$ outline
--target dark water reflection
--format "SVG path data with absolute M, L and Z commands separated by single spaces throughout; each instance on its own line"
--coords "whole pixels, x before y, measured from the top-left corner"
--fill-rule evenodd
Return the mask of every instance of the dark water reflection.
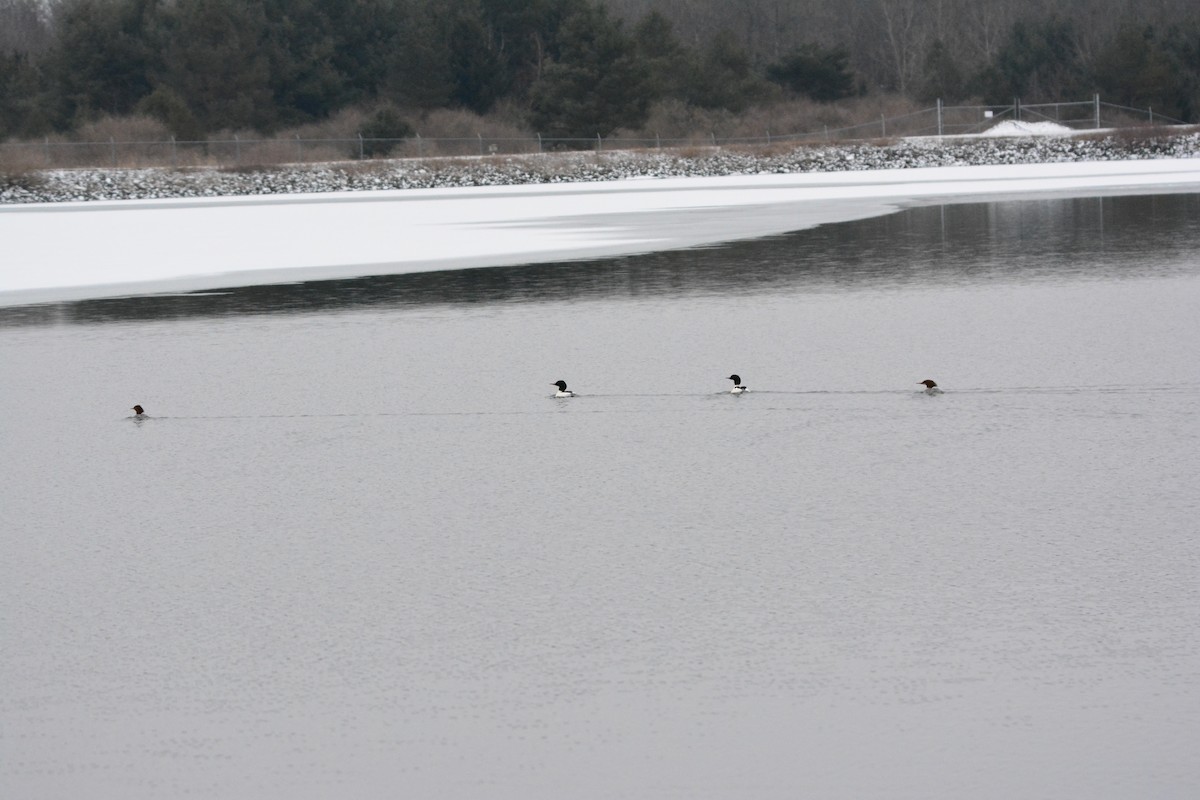
M 269 313 L 350 310 L 363 308 L 575 301 L 619 297 L 879 290 L 927 285 L 1008 283 L 1031 281 L 1112 280 L 1191 273 L 1200 262 L 1200 194 L 1020 201 L 921 207 L 891 215 L 719 246 L 605 259 L 258 286 L 186 294 L 97 299 L 0 309 L 0 326 L 136 321 Z

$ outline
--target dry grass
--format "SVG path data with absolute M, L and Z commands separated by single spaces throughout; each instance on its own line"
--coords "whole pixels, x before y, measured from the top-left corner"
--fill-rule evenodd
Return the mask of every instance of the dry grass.
M 62 149 L 71 159 L 71 165 L 88 166 L 99 165 L 117 168 L 134 168 L 157 164 L 170 154 L 170 132 L 161 122 L 149 116 L 132 115 L 127 117 L 104 116 L 82 126 L 70 138 L 58 137 Z
M 244 130 L 223 130 L 210 135 L 205 146 L 212 166 L 237 167 L 245 165 L 278 165 L 304 161 L 305 157 L 303 140 L 293 137 L 278 136 L 270 138 L 264 138 L 252 131 Z
M 638 130 L 623 130 L 618 135 L 622 139 L 659 141 L 674 146 L 721 142 L 771 143 L 776 139 L 817 141 L 824 139 L 852 139 L 908 134 L 913 124 L 906 125 L 899 119 L 926 109 L 898 95 L 875 95 L 850 99 L 834 104 L 820 103 L 805 99 L 788 99 L 753 107 L 736 116 L 726 111 L 698 109 L 674 100 L 663 101 L 652 106 L 647 123 Z M 917 120 L 914 124 L 927 126 L 930 122 Z
M 42 144 L 35 142 L 27 143 L 12 143 L 0 144 L 0 176 L 6 176 L 10 179 L 16 179 L 34 173 L 47 167 L 47 158 Z
M 359 133 L 373 109 L 345 109 L 328 119 L 285 130 L 268 137 L 246 130 L 216 132 L 202 142 L 174 142 L 165 126 L 148 116 L 105 117 L 85 126 L 72 135 L 0 144 L 0 172 L 16 176 L 49 168 L 96 167 L 256 168 L 298 163 L 355 161 L 361 157 Z M 699 109 L 671 99 L 654 104 L 645 125 L 636 130 L 623 130 L 603 142 L 600 150 L 670 148 L 689 158 L 702 157 L 718 145 L 763 153 L 782 152 L 801 144 L 817 144 L 827 141 L 892 141 L 895 137 L 936 133 L 936 117 L 928 108 L 899 96 L 882 94 L 849 99 L 831 105 L 804 99 L 781 100 L 753 107 L 736 116 L 727 111 Z M 403 113 L 418 135 L 400 142 L 380 159 L 515 156 L 559 149 L 559 143 L 543 142 L 523 124 L 524 110 L 506 103 L 485 116 L 462 110 L 411 111 Z M 969 132 L 987 126 L 978 109 L 947 109 L 943 119 L 946 134 Z M 1118 120 L 1106 118 L 1104 123 L 1134 126 L 1131 131 L 1116 134 L 1134 141 L 1179 133 L 1179 128 L 1148 127 L 1145 120 L 1128 114 Z M 595 146 L 579 143 L 564 149 L 586 151 Z

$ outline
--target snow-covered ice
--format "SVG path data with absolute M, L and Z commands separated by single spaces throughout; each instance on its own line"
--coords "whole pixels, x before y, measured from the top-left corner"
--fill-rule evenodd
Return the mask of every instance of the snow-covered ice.
M 1032 197 L 1200 191 L 1200 158 L 1160 159 L 746 175 L 369 192 L 338 192 L 269 196 L 41 204 L 0 206 L 0 236 L 6 254 L 0 276 L 0 304 L 8 305 L 55 300 L 504 265 L 630 254 L 763 236 L 887 213 L 908 205 Z

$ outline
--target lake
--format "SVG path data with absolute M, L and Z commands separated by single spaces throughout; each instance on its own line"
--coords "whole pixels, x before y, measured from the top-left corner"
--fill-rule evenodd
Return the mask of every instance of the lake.
M 4 444 L 0 581 L 0 796 L 19 798 L 1049 798 L 1191 798 L 1200 779 L 1200 243 L 1200 194 L 944 205 L 725 246 L 603 260 L 0 308 L 0 439 Z M 929 377 L 946 391 L 933 398 L 918 391 Z M 551 398 L 559 378 L 580 396 Z M 753 391 L 728 394 L 733 372 Z

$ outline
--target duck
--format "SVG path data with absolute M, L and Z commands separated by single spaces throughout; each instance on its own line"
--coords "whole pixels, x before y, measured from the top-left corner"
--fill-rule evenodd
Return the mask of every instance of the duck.
M 927 379 L 918 384 L 926 386 L 924 393 L 928 395 L 940 395 L 944 393 L 933 380 Z
M 566 381 L 560 380 L 552 384 L 558 388 L 554 396 L 557 398 L 567 398 L 574 397 L 575 393 L 572 391 L 567 389 Z
M 731 374 L 728 379 L 734 382 L 734 385 L 730 391 L 731 394 L 740 394 L 749 391 L 748 387 L 742 385 L 740 376 L 736 374 Z
M 135 419 L 144 419 L 149 415 L 146 415 L 144 410 L 142 406 L 137 404 L 131 408 L 135 413 Z

